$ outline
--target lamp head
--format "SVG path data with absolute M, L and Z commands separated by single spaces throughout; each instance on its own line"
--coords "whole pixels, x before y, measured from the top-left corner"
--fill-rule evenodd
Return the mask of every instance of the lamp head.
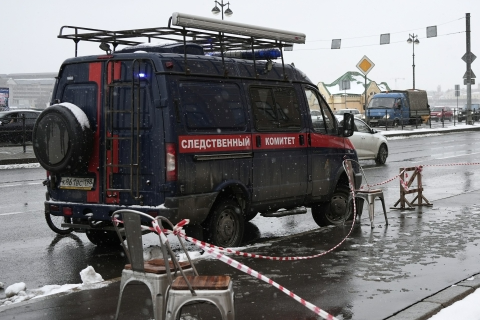
M 415 39 L 414 44 L 418 45 L 420 42 L 418 39 Z
M 217 5 L 215 3 L 215 7 L 211 10 L 213 14 L 219 14 L 221 12 Z
M 233 12 L 231 9 L 228 8 L 224 11 L 225 15 L 230 16 L 234 13 Z
M 411 37 L 409 37 L 407 41 L 408 44 L 409 42 L 409 44 L 413 42 L 411 41 L 413 41 Z

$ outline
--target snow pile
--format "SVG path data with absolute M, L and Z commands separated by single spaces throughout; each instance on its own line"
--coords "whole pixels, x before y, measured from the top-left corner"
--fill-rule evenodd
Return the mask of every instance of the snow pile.
M 0 170 L 21 169 L 19 168 L 40 168 L 40 164 L 38 163 L 30 163 L 26 164 L 18 164 L 4 165 L 0 165 Z
M 90 288 L 97 288 L 106 285 L 106 283 L 98 285 L 99 283 L 104 281 L 100 274 L 96 273 L 93 267 L 89 266 L 80 272 L 80 275 L 82 280 L 82 284 L 49 285 L 47 285 L 37 289 L 27 289 L 26 284 L 23 282 L 16 283 L 7 287 L 5 291 L 6 295 L 6 299 L 0 299 L 0 307 L 28 300 L 59 293 Z M 92 286 L 92 284 L 98 284 L 96 286 Z
M 93 267 L 91 266 L 86 267 L 88 268 L 83 269 L 80 273 L 81 279 L 84 285 L 85 284 L 89 284 L 96 283 L 104 281 L 100 274 L 96 273 Z

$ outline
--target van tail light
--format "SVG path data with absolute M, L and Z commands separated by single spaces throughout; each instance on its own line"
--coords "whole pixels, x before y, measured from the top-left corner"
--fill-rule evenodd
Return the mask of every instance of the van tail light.
M 72 208 L 68 207 L 63 207 L 62 212 L 63 210 L 63 215 L 66 216 L 72 216 L 73 214 L 73 212 Z
M 166 143 L 166 181 L 176 181 L 177 179 L 177 158 L 176 147 L 174 143 Z

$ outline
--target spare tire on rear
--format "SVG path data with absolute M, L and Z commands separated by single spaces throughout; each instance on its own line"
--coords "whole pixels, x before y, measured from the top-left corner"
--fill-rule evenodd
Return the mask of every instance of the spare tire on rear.
M 88 166 L 88 162 L 91 154 L 93 143 L 93 132 L 86 114 L 76 105 L 69 103 L 61 103 L 49 107 L 44 110 L 36 120 L 33 131 L 33 149 L 36 157 L 42 167 L 51 172 L 59 174 L 69 172 L 75 172 Z

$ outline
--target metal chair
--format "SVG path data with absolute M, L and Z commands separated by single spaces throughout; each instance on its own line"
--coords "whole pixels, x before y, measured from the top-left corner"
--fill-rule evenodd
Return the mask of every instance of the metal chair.
M 145 284 L 149 289 L 151 294 L 155 320 L 164 320 L 164 314 L 165 296 L 168 288 L 172 282 L 171 268 L 175 270 L 175 275 L 178 270 L 182 275 L 192 272 L 192 263 L 187 253 L 188 262 L 179 262 L 174 258 L 168 262 L 168 267 L 165 263 L 165 259 L 168 259 L 167 251 L 172 252 L 167 243 L 159 236 L 162 253 L 164 259 L 155 259 L 148 261 L 144 261 L 142 235 L 146 232 L 142 231 L 141 216 L 151 221 L 158 219 L 138 211 L 124 209 L 116 211 L 112 216 L 113 224 L 121 241 L 123 247 L 130 263 L 126 265 L 122 273 L 119 298 L 115 318 L 118 319 L 123 291 L 128 283 L 132 281 L 139 281 Z M 127 245 L 123 242 L 122 233 L 124 233 L 126 239 Z M 123 228 L 118 227 L 120 215 Z
M 177 319 L 183 306 L 197 302 L 208 302 L 216 306 L 220 312 L 223 320 L 235 320 L 234 301 L 234 295 L 232 282 L 230 277 L 225 275 L 219 276 L 200 276 L 194 268 L 195 275 L 191 276 L 187 276 L 183 273 L 174 280 L 166 295 L 166 320 Z M 167 218 L 159 217 L 159 219 L 167 223 L 173 230 L 173 226 Z M 188 256 L 188 254 L 183 245 L 182 248 Z
M 349 159 L 345 159 L 343 163 L 344 168 L 350 182 L 350 190 L 354 189 L 355 198 L 360 198 L 365 200 L 368 204 L 369 218 L 370 218 L 371 228 L 374 228 L 374 201 L 377 197 L 382 201 L 383 211 L 385 218 L 386 225 L 388 225 L 388 221 L 386 211 L 385 203 L 382 189 L 370 189 L 366 176 L 362 167 L 357 161 Z M 352 162 L 354 162 L 357 164 L 362 175 L 365 183 L 363 186 L 358 189 L 355 189 L 354 174 Z M 348 200 L 348 204 L 352 203 L 352 196 L 351 193 Z M 349 210 L 346 211 L 349 212 Z

